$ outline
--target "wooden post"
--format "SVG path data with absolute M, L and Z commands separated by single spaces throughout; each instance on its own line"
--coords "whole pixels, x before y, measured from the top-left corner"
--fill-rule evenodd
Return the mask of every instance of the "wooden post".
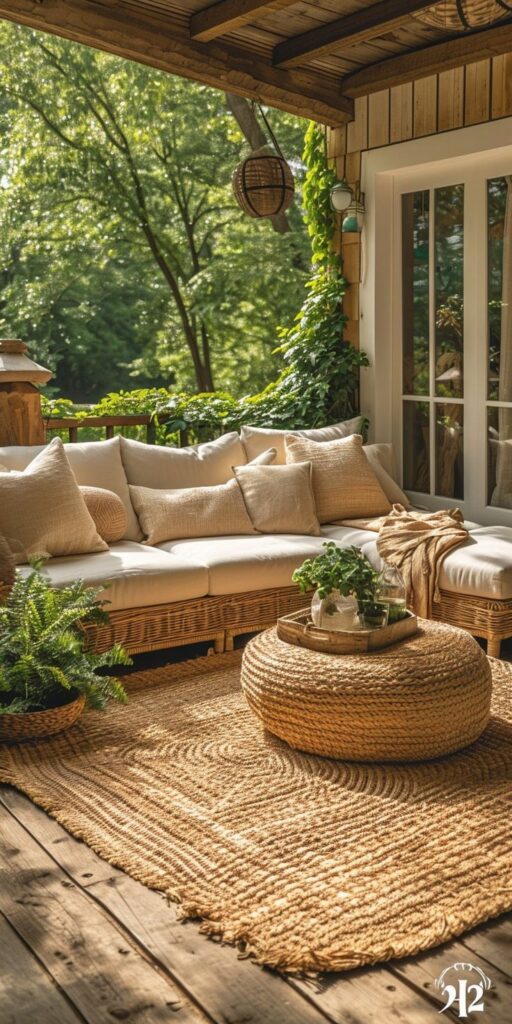
M 45 431 L 41 411 L 40 394 L 36 384 L 44 384 L 53 377 L 51 372 L 33 361 L 26 355 L 27 347 L 21 340 L 0 340 L 0 446 L 19 446 L 40 445 L 45 443 Z

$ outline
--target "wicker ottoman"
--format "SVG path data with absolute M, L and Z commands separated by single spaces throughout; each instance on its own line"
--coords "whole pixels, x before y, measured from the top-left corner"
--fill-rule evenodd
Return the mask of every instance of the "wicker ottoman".
M 348 655 L 322 654 L 286 643 L 277 637 L 275 628 L 267 630 L 250 641 L 244 651 L 241 681 L 249 705 L 270 732 L 301 751 L 346 760 L 377 761 L 383 760 L 408 761 L 432 758 L 459 750 L 476 740 L 485 728 L 490 715 L 491 671 L 487 657 L 469 632 L 433 621 L 419 620 L 420 630 L 415 636 L 391 647 L 372 653 Z

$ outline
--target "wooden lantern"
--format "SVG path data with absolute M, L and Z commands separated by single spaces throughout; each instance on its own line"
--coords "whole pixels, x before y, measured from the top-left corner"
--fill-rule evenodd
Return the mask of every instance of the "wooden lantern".
M 50 371 L 31 360 L 27 355 L 27 347 L 21 340 L 0 340 L 0 445 L 6 446 L 19 445 L 40 445 L 45 443 L 45 433 L 40 404 L 40 395 L 36 385 L 47 383 L 53 375 Z
M 274 152 L 267 146 L 253 152 L 238 165 L 233 174 L 232 184 L 235 197 L 245 213 L 254 218 L 272 217 L 286 210 L 293 201 L 294 189 L 294 180 L 290 167 L 283 157 Z

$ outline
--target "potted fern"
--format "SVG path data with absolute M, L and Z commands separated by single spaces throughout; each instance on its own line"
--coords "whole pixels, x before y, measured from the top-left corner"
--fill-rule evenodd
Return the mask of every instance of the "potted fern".
M 85 625 L 109 620 L 97 588 L 86 587 L 80 580 L 64 588 L 54 588 L 40 571 L 42 563 L 34 562 L 32 572 L 26 578 L 18 574 L 5 603 L 0 606 L 0 740 L 18 740 L 52 735 L 72 725 L 86 706 L 103 710 L 110 697 L 123 703 L 128 699 L 118 679 L 99 673 L 104 667 L 130 664 L 131 660 L 119 644 L 102 654 L 96 654 L 86 649 Z
M 364 554 L 355 546 L 340 548 L 333 541 L 323 543 L 324 552 L 313 559 L 307 559 L 293 574 L 292 578 L 303 593 L 315 589 L 311 608 L 313 623 L 327 629 L 360 629 L 362 624 L 364 628 L 377 628 L 387 623 L 387 609 L 377 603 L 376 594 L 379 575 Z

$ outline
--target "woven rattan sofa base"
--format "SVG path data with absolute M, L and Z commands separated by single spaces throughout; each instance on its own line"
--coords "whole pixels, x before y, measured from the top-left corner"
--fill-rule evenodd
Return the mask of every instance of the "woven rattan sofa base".
M 113 611 L 108 625 L 88 630 L 92 645 L 99 651 L 106 650 L 113 642 L 120 642 L 131 654 L 174 647 L 204 641 L 211 641 L 217 653 L 232 649 L 236 636 L 261 630 L 273 625 L 280 616 L 308 606 L 311 595 L 301 595 L 295 587 L 254 591 L 247 593 L 205 597 L 171 604 Z M 498 601 L 441 591 L 441 601 L 434 605 L 432 618 L 467 630 L 473 635 L 487 640 L 488 655 L 499 657 L 502 640 L 512 636 L 512 601 Z
M 280 616 L 307 606 L 310 601 L 310 595 L 301 595 L 294 586 L 231 595 L 211 596 L 163 605 L 129 609 L 110 612 L 109 624 L 87 628 L 91 646 L 99 652 L 106 650 L 114 643 L 120 643 L 132 654 L 168 648 L 205 641 L 213 641 L 215 653 L 221 653 L 226 649 L 232 649 L 235 635 L 256 632 L 275 623 Z
M 432 618 L 463 628 L 475 636 L 487 640 L 487 652 L 489 656 L 500 657 L 501 642 L 512 635 L 512 600 L 493 600 L 470 595 L 458 594 L 441 590 L 440 594 L 441 600 L 433 606 Z

